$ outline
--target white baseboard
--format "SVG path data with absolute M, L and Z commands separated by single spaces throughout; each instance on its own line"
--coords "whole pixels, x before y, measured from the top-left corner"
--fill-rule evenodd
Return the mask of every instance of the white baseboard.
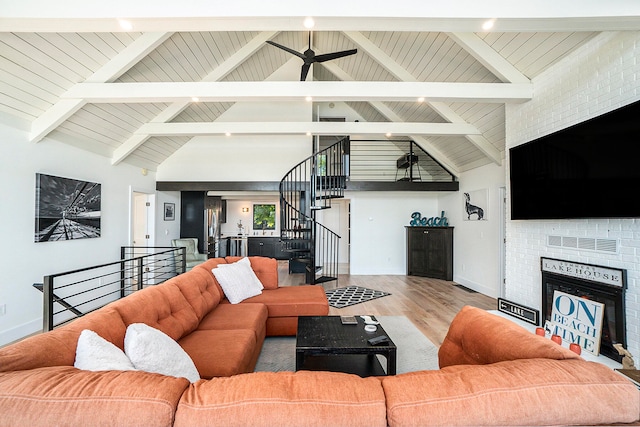
M 0 346 L 8 344 L 21 339 L 34 333 L 42 331 L 43 322 L 41 318 L 40 319 L 36 319 L 18 326 L 11 329 L 0 332 Z
M 493 289 L 485 285 L 472 281 L 460 276 L 454 276 L 454 282 L 455 282 L 475 291 L 494 298 L 499 298 L 499 290 Z M 498 292 L 498 294 L 495 293 Z

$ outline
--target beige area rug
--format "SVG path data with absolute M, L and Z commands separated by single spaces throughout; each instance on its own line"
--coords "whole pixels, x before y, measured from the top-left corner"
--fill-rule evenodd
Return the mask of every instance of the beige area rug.
M 375 316 L 397 347 L 397 374 L 422 370 L 433 370 L 438 369 L 437 352 L 437 347 L 417 329 L 409 319 L 404 316 Z M 263 371 L 275 372 L 280 371 L 295 371 L 295 337 L 267 337 L 265 341 L 255 369 L 256 372 Z

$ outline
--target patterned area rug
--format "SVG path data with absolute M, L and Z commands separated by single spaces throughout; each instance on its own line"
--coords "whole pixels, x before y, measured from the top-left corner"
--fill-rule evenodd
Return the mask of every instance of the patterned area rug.
M 422 370 L 438 370 L 438 359 L 437 355 L 438 349 L 406 316 L 375 316 L 397 347 L 397 362 L 396 366 L 397 374 Z M 255 370 L 256 372 L 265 371 L 274 372 L 295 370 L 295 337 L 266 337 Z M 386 364 L 381 360 L 382 367 L 386 369 Z
M 326 290 L 329 306 L 336 308 L 342 308 L 382 297 L 387 296 L 392 294 L 386 292 L 355 286 L 351 286 L 347 287 L 330 290 Z

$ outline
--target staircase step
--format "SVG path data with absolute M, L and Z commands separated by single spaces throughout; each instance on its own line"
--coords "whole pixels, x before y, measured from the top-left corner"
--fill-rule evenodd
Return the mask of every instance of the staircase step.
M 283 249 L 282 251 L 286 253 L 310 253 L 311 251 L 311 249 L 299 248 L 291 248 L 287 249 Z
M 342 195 L 323 195 L 321 196 L 316 196 L 315 199 L 318 200 L 336 199 L 340 198 L 344 198 L 344 196 Z
M 333 281 L 338 279 L 335 277 L 325 276 L 321 276 L 316 278 L 315 277 L 314 284 L 319 284 L 328 282 Z

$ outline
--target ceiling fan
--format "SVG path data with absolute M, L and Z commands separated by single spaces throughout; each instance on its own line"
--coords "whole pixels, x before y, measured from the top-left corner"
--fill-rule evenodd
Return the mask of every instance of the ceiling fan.
M 301 53 L 272 41 L 267 41 L 267 43 L 286 51 L 303 59 L 304 63 L 301 70 L 301 76 L 300 81 L 305 81 L 310 68 L 311 64 L 318 61 L 319 63 L 335 59 L 351 55 L 357 53 L 357 49 L 353 49 L 342 51 L 325 54 L 317 55 L 315 53 L 311 48 L 311 32 L 309 32 L 309 48 L 302 53 Z

